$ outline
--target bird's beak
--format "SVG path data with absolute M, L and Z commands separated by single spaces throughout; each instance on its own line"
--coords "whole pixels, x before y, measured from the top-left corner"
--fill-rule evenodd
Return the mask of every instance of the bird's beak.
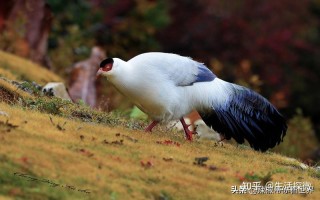
M 96 79 L 97 78 L 102 74 L 103 70 L 101 68 L 97 71 L 96 75 Z

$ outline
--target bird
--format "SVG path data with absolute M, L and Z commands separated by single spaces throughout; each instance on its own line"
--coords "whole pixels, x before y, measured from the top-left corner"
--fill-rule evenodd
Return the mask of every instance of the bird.
M 192 59 L 192 58 L 172 53 L 156 52 L 146 52 L 138 55 L 126 61 L 119 58 L 106 58 L 100 63 L 100 67 L 97 72 L 97 76 L 103 76 L 121 93 L 128 98 L 139 108 L 149 116 L 153 120 L 144 131 L 150 132 L 159 123 L 165 123 L 174 120 L 180 120 L 184 130 L 186 139 L 192 141 L 192 136 L 193 132 L 189 130 L 183 117 L 193 110 L 198 111 L 206 125 L 210 127 L 222 135 L 225 139 L 230 140 L 232 137 L 237 143 L 242 144 L 247 141 L 251 147 L 255 150 L 263 152 L 277 145 L 282 141 L 287 131 L 287 125 L 284 117 L 266 98 L 249 88 L 225 81 L 217 77 L 212 71 L 207 68 L 205 64 Z

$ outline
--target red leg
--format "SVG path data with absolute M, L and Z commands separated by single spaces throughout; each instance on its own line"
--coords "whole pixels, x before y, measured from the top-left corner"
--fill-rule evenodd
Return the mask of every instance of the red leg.
M 158 121 L 154 121 L 144 130 L 147 132 L 151 132 L 154 127 L 159 123 Z
M 192 141 L 192 133 L 193 135 L 192 131 L 191 131 L 187 128 L 191 125 L 187 125 L 184 120 L 185 119 L 181 118 L 180 121 L 181 122 L 185 132 L 186 138 L 187 140 Z

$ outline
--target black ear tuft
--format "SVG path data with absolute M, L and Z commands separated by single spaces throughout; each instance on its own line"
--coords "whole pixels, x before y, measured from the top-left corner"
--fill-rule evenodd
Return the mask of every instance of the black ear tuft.
M 104 60 L 100 63 L 100 68 L 104 67 L 106 65 L 111 63 L 112 65 L 114 62 L 112 58 L 108 58 Z

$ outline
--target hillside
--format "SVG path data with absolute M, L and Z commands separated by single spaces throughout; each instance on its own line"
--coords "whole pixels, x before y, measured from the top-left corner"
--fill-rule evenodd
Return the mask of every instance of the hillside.
M 94 111 L 82 105 L 76 105 L 69 102 L 43 96 L 33 96 L 10 84 L 7 79 L 20 81 L 24 80 L 33 81 L 43 84 L 48 81 L 60 80 L 60 78 L 47 71 L 30 75 L 34 71 L 40 70 L 34 64 L 11 55 L 0 52 L 0 75 L 6 79 L 0 79 L 0 190 L 0 199 L 181 199 L 320 199 L 320 172 L 312 167 L 307 167 L 296 160 L 292 159 L 270 152 L 264 153 L 256 152 L 245 146 L 237 146 L 226 143 L 222 145 L 209 141 L 199 141 L 189 142 L 184 139 L 183 134 L 161 127 L 156 128 L 151 134 L 142 131 L 146 123 L 142 121 L 133 121 L 120 117 L 116 114 Z M 261 185 L 267 182 L 274 184 L 278 182 L 283 186 L 284 191 L 290 192 L 293 183 L 310 184 L 315 188 L 311 194 L 232 194 L 231 189 L 233 185 L 238 187 L 244 182 L 256 182 L 261 181 Z M 308 187 L 300 187 L 301 192 L 308 192 Z M 23 66 L 28 66 L 28 70 L 24 71 Z M 204 161 L 207 156 L 208 160 Z
M 34 81 L 40 84 L 44 84 L 50 81 L 62 81 L 62 79 L 58 76 L 43 67 L 40 66 L 30 61 L 20 57 L 4 52 L 0 50 L 0 75 L 12 80 Z

